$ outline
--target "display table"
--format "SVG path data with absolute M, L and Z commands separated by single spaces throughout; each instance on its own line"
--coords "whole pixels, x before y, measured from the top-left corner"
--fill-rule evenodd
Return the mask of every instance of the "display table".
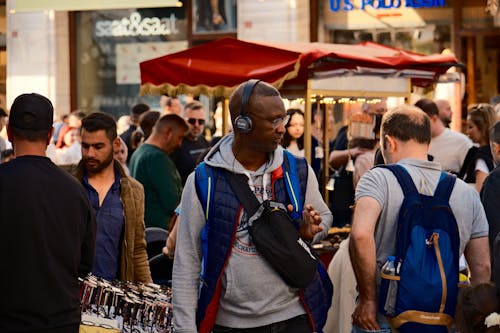
M 312 245 L 312 247 L 318 255 L 325 267 L 328 267 L 329 264 L 339 247 L 341 242 L 348 237 L 351 230 L 350 224 L 345 226 L 341 228 L 333 227 L 329 229 L 328 234 L 326 238 L 320 242 Z
M 104 328 L 96 326 L 90 326 L 81 324 L 80 326 L 79 333 L 119 333 L 122 331 L 118 329 L 112 329 Z
M 172 292 L 170 288 L 153 284 L 144 284 L 116 281 L 111 282 L 91 275 L 81 281 L 80 295 L 82 313 L 79 333 L 100 333 L 133 332 L 167 333 L 172 331 Z

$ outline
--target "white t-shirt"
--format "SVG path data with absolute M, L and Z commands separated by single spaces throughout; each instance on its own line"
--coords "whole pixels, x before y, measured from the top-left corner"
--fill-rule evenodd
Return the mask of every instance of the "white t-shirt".
M 484 159 L 478 159 L 476 162 L 475 171 L 480 171 L 484 173 L 489 174 L 490 171 Z
M 461 133 L 453 131 L 447 128 L 441 134 L 431 139 L 429 150 L 429 154 L 433 156 L 435 161 L 441 164 L 442 169 L 450 172 L 458 173 L 464 161 L 466 154 L 473 144 L 471 140 L 465 135 Z
M 0 152 L 1 152 L 7 149 L 6 141 L 1 137 L 0 138 Z

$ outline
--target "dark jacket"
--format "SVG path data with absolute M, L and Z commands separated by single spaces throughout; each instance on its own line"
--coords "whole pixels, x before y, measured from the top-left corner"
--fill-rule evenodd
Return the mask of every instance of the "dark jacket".
M 144 215 L 144 193 L 143 186 L 137 181 L 126 174 L 120 163 L 115 160 L 113 165 L 119 170 L 120 176 L 120 181 L 121 199 L 123 204 L 125 223 L 122 242 L 121 243 L 120 274 L 119 278 L 123 281 L 146 282 L 152 282 L 146 249 Z M 81 161 L 73 173 L 78 180 L 82 183 L 84 171 L 84 165 Z
M 202 243 L 204 262 L 203 283 L 201 288 L 197 311 L 197 323 L 199 332 L 204 333 L 209 332 L 214 324 L 221 292 L 221 279 L 234 242 L 238 223 L 237 215 L 242 207 L 234 194 L 225 176 L 212 167 L 211 175 L 214 186 L 206 228 L 202 232 Z M 326 321 L 327 310 L 331 305 L 324 301 L 326 297 L 331 301 L 332 294 L 331 283 L 323 267 L 319 267 L 315 278 L 308 287 L 299 291 L 299 296 L 307 314 L 313 332 L 320 332 Z M 284 203 L 288 202 L 285 182 L 283 176 L 276 178 L 274 172 L 272 178 L 273 197 L 276 201 Z M 307 166 L 304 160 L 296 160 L 303 163 L 296 163 L 300 181 L 300 190 L 304 199 L 307 177 Z M 197 168 L 207 168 L 203 163 Z
M 485 180 L 480 193 L 481 201 L 484 207 L 489 226 L 489 241 L 491 253 L 492 264 L 492 270 L 494 277 L 498 280 L 500 276 L 496 276 L 495 270 L 500 271 L 500 257 L 495 258 L 494 245 L 495 238 L 499 235 L 500 229 L 500 177 L 500 167 L 498 167 L 492 171 Z M 500 251 L 499 247 L 496 251 Z

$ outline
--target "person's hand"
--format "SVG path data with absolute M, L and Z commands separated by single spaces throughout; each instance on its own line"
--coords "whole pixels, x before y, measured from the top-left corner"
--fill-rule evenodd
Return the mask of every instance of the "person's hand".
M 162 253 L 166 256 L 171 259 L 173 259 L 175 250 L 175 246 L 174 248 L 171 243 L 170 243 L 167 238 L 166 244 L 162 249 Z
M 360 300 L 355 309 L 352 315 L 352 323 L 362 329 L 367 330 L 381 330 L 376 320 L 377 306 L 376 301 L 366 301 Z
M 320 224 L 322 221 L 322 219 L 318 212 L 317 213 L 311 205 L 305 205 L 302 213 L 302 217 L 303 223 L 301 224 L 299 232 L 302 238 L 309 241 L 313 239 L 314 235 L 323 230 L 325 228 Z M 293 209 L 292 205 L 289 205 L 288 208 L 290 211 Z
M 173 259 L 174 255 L 173 251 L 172 251 L 166 246 L 162 248 L 162 251 L 163 255 L 167 256 L 169 259 Z

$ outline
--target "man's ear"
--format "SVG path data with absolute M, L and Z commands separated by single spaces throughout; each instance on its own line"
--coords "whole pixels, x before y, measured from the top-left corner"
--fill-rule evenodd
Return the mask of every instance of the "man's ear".
M 173 134 L 173 129 L 171 127 L 167 126 L 163 129 L 162 135 L 165 142 L 169 142 L 171 140 L 172 132 Z
M 393 137 L 389 135 L 385 135 L 385 142 L 386 148 L 385 148 L 388 152 L 392 153 L 396 150 L 397 146 L 397 142 Z
M 491 149 L 494 156 L 495 157 L 498 159 L 500 156 L 500 144 L 495 142 L 491 142 Z
M 12 142 L 13 142 L 13 138 L 12 131 L 9 125 L 7 125 L 6 128 L 7 136 L 9 141 Z
M 48 146 L 52 140 L 53 135 L 54 131 L 54 130 L 53 126 L 49 132 L 46 143 Z
M 113 152 L 115 153 L 119 151 L 121 147 L 121 141 L 119 137 L 116 137 L 113 141 L 112 146 L 113 144 Z

